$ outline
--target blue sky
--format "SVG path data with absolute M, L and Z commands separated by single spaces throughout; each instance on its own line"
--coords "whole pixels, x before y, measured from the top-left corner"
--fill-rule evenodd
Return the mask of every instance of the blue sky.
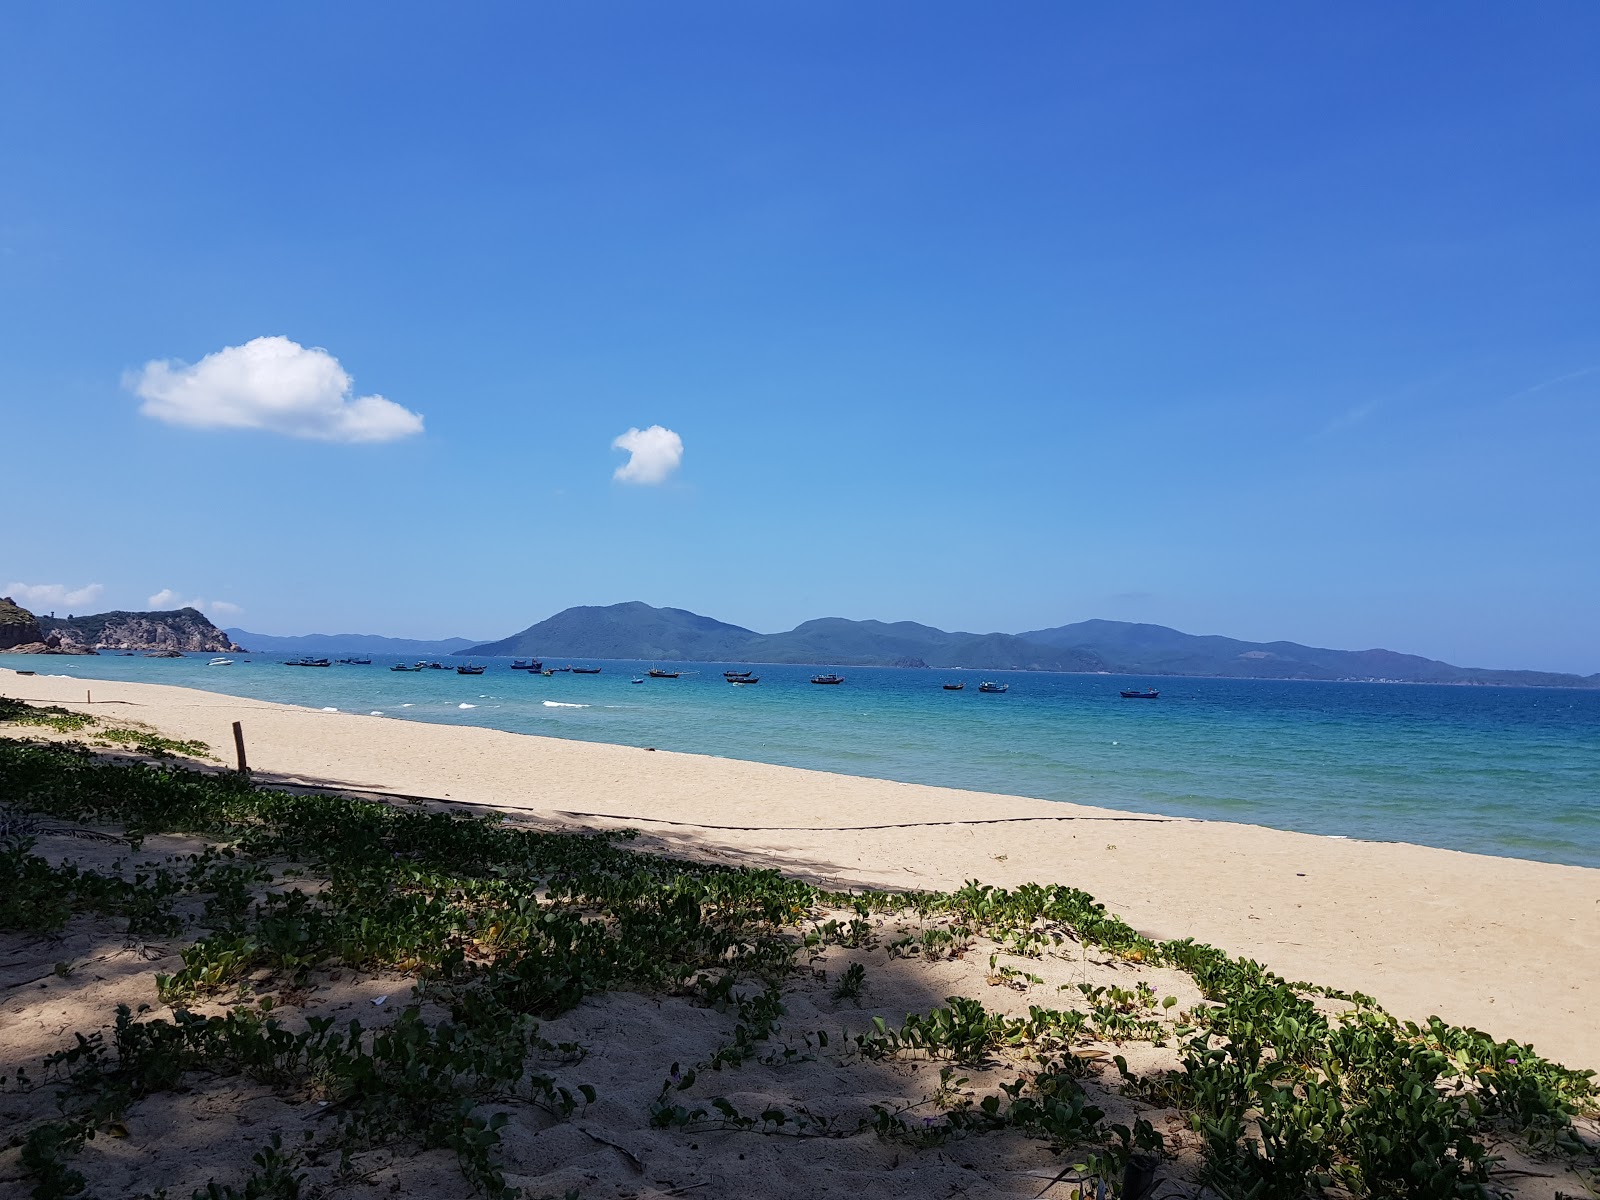
M 1468 664 L 1599 671 L 1600 532 L 1592 486 L 1600 428 L 1600 8 L 1555 4 L 1007 6 L 889 3 L 384 6 L 12 6 L 0 23 L 0 468 L 15 517 L 0 545 L 0 583 L 26 583 L 45 608 L 144 607 L 152 595 L 205 600 L 220 621 L 259 631 L 501 636 L 570 604 L 645 599 L 772 631 L 823 614 L 1015 631 L 1100 615 L 1244 637 L 1404 649 Z M 652 434 L 629 482 L 615 438 L 658 425 L 679 437 Z

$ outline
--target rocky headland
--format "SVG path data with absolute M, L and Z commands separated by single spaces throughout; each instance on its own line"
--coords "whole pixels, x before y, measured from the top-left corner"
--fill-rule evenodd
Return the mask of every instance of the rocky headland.
M 32 645 L 43 645 L 44 637 L 35 615 L 18 605 L 11 597 L 0 597 L 0 652 Z
M 0 600 L 0 652 L 23 653 L 94 654 L 101 650 L 158 651 L 210 653 L 236 652 L 242 649 L 197 609 L 187 607 L 177 610 L 144 612 L 118 611 L 65 618 L 39 617 L 6 598 Z

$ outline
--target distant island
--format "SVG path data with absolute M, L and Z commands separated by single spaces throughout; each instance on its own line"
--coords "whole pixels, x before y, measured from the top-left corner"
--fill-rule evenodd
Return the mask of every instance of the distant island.
M 104 650 L 203 652 L 219 653 L 242 650 L 196 608 L 146 612 L 120 611 L 63 618 L 36 616 L 7 597 L 0 599 L 0 651 L 27 653 L 92 654 Z
M 950 632 L 911 622 L 890 623 L 829 618 L 808 621 L 785 633 L 764 634 L 685 610 L 632 603 L 568 608 L 505 639 L 468 647 L 460 653 L 478 656 L 590 657 L 666 661 L 706 661 L 947 667 L 1296 680 L 1344 680 L 1526 686 L 1600 687 L 1600 676 L 1464 667 L 1383 649 L 1351 651 L 1312 647 L 1285 641 L 1262 643 L 1190 634 L 1154 624 L 1091 620 L 1017 634 Z

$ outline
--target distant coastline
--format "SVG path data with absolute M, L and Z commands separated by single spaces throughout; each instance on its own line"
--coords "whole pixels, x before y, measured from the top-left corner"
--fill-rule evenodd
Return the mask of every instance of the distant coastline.
M 496 657 L 595 658 L 649 662 L 714 662 L 831 667 L 877 666 L 955 670 L 1028 671 L 1155 677 L 1600 689 L 1600 675 L 1468 667 L 1385 649 L 1340 650 L 1285 641 L 1253 642 L 1216 635 L 1197 635 L 1154 624 L 1090 620 L 1014 634 L 947 631 L 916 623 L 821 617 L 781 633 L 765 634 L 685 610 L 634 602 L 568 608 L 501 640 L 475 643 L 465 638 L 407 639 L 357 633 L 273 636 L 236 628 L 218 629 L 196 609 L 39 618 L 7 600 L 0 602 L 0 652 L 93 653 L 101 650 L 134 651 L 249 652 L 298 656 L 370 655 Z
M 784 633 L 764 634 L 688 611 L 633 602 L 569 608 L 504 639 L 469 647 L 461 653 L 480 656 L 588 656 L 617 659 L 857 666 L 895 666 L 1237 679 L 1435 683 L 1600 688 L 1600 675 L 1465 667 L 1384 649 L 1352 651 L 1314 647 L 1288 641 L 1253 642 L 1213 635 L 1195 635 L 1153 624 L 1090 620 L 1017 634 L 952 632 L 916 623 L 826 618 L 808 621 Z

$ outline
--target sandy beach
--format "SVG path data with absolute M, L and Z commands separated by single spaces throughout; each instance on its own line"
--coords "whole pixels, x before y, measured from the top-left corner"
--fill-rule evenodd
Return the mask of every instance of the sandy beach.
M 263 780 L 439 799 L 504 810 L 555 828 L 637 828 L 680 853 L 772 866 L 828 885 L 949 888 L 972 878 L 999 885 L 1060 882 L 1086 889 L 1144 933 L 1160 938 L 1192 937 L 1262 962 L 1287 977 L 1368 993 L 1399 1017 L 1421 1020 L 1432 1014 L 1525 1042 L 1574 1068 L 1600 1068 L 1600 1034 L 1588 999 L 1600 993 L 1600 870 L 1473 855 L 1405 844 L 1358 842 L 1227 823 L 1186 820 L 705 757 L 275 705 L 175 687 L 19 675 L 0 668 L 0 693 L 113 718 L 143 722 L 174 738 L 203 740 L 231 764 L 233 721 L 243 724 L 251 769 Z

